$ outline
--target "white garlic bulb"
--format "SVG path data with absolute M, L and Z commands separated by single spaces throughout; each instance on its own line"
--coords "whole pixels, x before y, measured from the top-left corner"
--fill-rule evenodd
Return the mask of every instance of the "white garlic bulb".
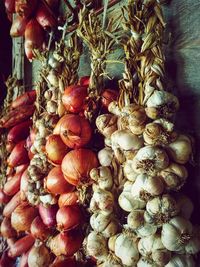
M 195 267 L 196 265 L 193 258 L 191 257 L 193 256 L 187 255 L 176 255 L 176 254 L 171 258 L 170 262 L 164 267 L 178 267 L 176 266 L 181 267 Z
M 156 264 L 156 263 L 151 260 L 147 259 L 144 257 L 140 257 L 139 261 L 137 263 L 137 267 L 161 267 L 161 266 Z
M 137 153 L 133 160 L 133 168 L 135 172 L 140 173 L 147 173 L 153 175 L 157 173 L 159 171 L 165 168 L 169 165 L 169 159 L 166 153 L 163 149 L 157 147 L 151 146 L 148 146 L 141 148 Z
M 186 168 L 182 165 L 175 163 L 170 163 L 170 165 L 165 169 L 160 172 L 160 174 L 165 184 L 166 189 L 169 190 L 174 190 L 176 191 L 180 189 L 184 184 L 188 176 L 188 173 Z
M 90 172 L 90 176 L 92 180 L 96 181 L 100 189 L 109 190 L 112 188 L 113 184 L 113 180 L 111 172 L 109 168 L 104 166 L 101 166 L 97 168 L 93 168 Z
M 173 197 L 168 194 L 164 194 L 164 195 L 157 197 L 155 197 L 147 202 L 146 207 L 145 215 L 145 219 L 148 223 L 152 223 L 158 225 L 156 226 L 160 226 L 164 223 L 168 221 L 174 216 L 178 214 L 179 210 L 179 208 L 176 201 Z
M 108 109 L 108 111 L 113 114 L 119 116 L 121 116 L 121 109 L 120 109 L 117 101 L 113 101 L 109 104 Z
M 110 166 L 112 162 L 114 155 L 114 153 L 112 149 L 107 147 L 104 148 L 98 152 L 98 157 L 99 163 L 103 166 Z
M 118 117 L 114 115 L 110 114 L 103 114 L 99 116 L 98 116 L 96 120 L 96 125 L 101 134 L 105 135 L 104 136 L 109 138 L 113 132 L 115 132 L 117 129 L 117 123 Z
M 138 262 L 139 258 L 139 253 L 137 247 L 137 237 L 132 234 L 126 234 L 121 233 L 116 239 L 115 244 L 115 253 L 118 258 L 120 258 L 123 264 L 123 265 L 132 267 L 133 266 Z
M 124 177 L 130 181 L 134 182 L 136 179 L 138 175 L 138 173 L 137 173 L 133 170 L 132 161 L 133 160 L 126 160 L 123 165 L 123 171 Z
M 162 242 L 159 234 L 155 234 L 153 235 L 149 235 L 151 236 L 141 238 L 138 243 L 138 249 L 141 255 L 145 258 L 150 260 L 155 263 L 159 266 L 163 266 L 167 264 L 169 261 L 171 257 L 171 252 L 167 250 L 164 246 Z

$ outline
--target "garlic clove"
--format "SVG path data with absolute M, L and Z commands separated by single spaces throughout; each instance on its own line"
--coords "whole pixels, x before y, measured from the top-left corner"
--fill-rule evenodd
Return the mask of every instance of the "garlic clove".
M 105 135 L 104 136 L 109 138 L 113 132 L 115 132 L 117 129 L 117 121 L 118 117 L 114 115 L 110 114 L 103 114 L 99 116 L 98 116 L 96 120 L 96 125 L 101 134 Z
M 114 153 L 112 149 L 107 147 L 104 148 L 98 152 L 98 157 L 99 163 L 103 166 L 110 166 L 112 162 L 114 155 Z

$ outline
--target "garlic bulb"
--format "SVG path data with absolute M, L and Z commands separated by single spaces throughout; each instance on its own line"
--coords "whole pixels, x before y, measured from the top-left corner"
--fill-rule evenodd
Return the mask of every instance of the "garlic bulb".
M 112 133 L 116 131 L 117 129 L 117 123 L 118 117 L 114 115 L 110 114 L 103 114 L 99 116 L 98 116 L 96 120 L 96 125 L 101 134 L 102 134 L 106 137 L 110 137 Z
M 189 221 L 182 217 L 177 216 L 177 217 L 172 218 L 168 223 L 164 224 L 163 225 L 161 235 L 161 239 L 163 244 L 168 250 L 180 253 L 181 254 L 187 253 L 188 254 L 195 254 L 199 252 L 200 250 L 200 242 L 199 238 L 195 234 L 193 237 L 193 227 L 191 223 Z
M 111 189 L 113 185 L 113 180 L 111 172 L 109 168 L 104 166 L 101 166 L 97 168 L 93 168 L 90 172 L 90 175 L 91 179 L 98 183 L 98 185 L 100 188 L 101 189 L 107 190 L 111 190 Z
M 179 107 L 179 102 L 177 98 L 177 97 L 170 93 L 165 91 L 162 91 L 154 90 L 153 94 L 149 97 L 146 103 L 147 108 L 145 110 L 148 117 L 152 119 L 163 118 L 169 118 L 174 115 L 174 114 Z
M 87 238 L 87 251 L 88 255 L 93 257 L 99 260 L 105 260 L 108 255 L 107 240 L 102 234 L 98 233 L 97 233 L 93 231 L 93 232 L 90 233 Z
M 157 147 L 151 146 L 148 146 L 141 148 L 137 153 L 133 160 L 133 168 L 135 172 L 140 173 L 145 173 L 153 175 L 157 173 L 159 171 L 165 168 L 169 165 L 169 159 L 166 153 L 163 149 Z
M 160 172 L 160 174 L 162 177 L 165 184 L 167 190 L 179 190 L 184 184 L 188 176 L 188 173 L 186 168 L 182 165 L 180 165 L 176 163 L 170 163 L 170 165 L 165 169 Z
M 116 234 L 118 229 L 118 225 L 117 221 L 114 217 L 113 215 L 109 214 L 104 214 L 100 212 L 95 212 L 90 218 L 90 224 L 93 229 L 94 230 L 99 233 L 101 233 L 104 237 L 108 238 Z
M 138 175 L 138 173 L 136 173 L 133 169 L 132 164 L 132 160 L 126 160 L 123 165 L 123 171 L 124 177 L 130 181 L 134 182 L 136 179 Z
M 47 102 L 46 107 L 48 113 L 52 114 L 56 113 L 58 107 L 57 102 L 56 102 L 52 100 L 51 100 Z
M 131 266 L 135 266 L 135 265 L 139 259 L 139 253 L 137 247 L 137 237 L 133 234 L 129 234 L 121 233 L 121 234 L 117 236 L 115 243 L 115 255 L 119 258 L 120 258 L 123 264 L 123 265 L 133 267 Z
M 135 210 L 130 212 L 127 218 L 127 223 L 129 228 L 133 230 L 138 235 L 136 236 L 143 237 L 148 236 L 156 233 L 157 229 L 157 228 L 155 225 L 146 223 L 144 217 L 144 210 Z
M 151 260 L 144 258 L 146 257 L 141 257 L 137 263 L 137 267 L 161 267 L 161 266 L 156 264 L 156 263 Z
M 110 166 L 113 159 L 114 154 L 111 148 L 106 147 L 104 148 L 98 152 L 98 159 L 99 161 L 102 166 Z
M 176 255 L 176 254 L 171 258 L 170 262 L 164 267 L 178 267 L 176 266 L 181 267 L 195 267 L 196 265 L 192 257 L 193 256 L 187 255 Z
M 166 148 L 169 155 L 175 162 L 182 164 L 184 164 L 188 162 L 192 153 L 192 146 L 190 138 L 185 135 L 179 135 L 177 139 Z
M 148 223 L 152 223 L 157 225 L 159 226 L 166 222 L 167 222 L 174 216 L 178 214 L 179 210 L 178 206 L 175 199 L 171 196 L 168 194 L 164 194 L 164 195 L 157 197 L 155 197 L 147 202 L 146 207 L 145 215 L 145 219 Z
M 138 198 L 134 198 L 131 193 L 131 190 L 133 183 L 132 183 L 128 181 L 124 184 L 124 186 L 123 190 L 118 199 L 119 206 L 124 210 L 128 212 L 131 212 L 132 210 L 141 209 L 145 207 L 146 203 L 145 201 L 141 200 Z
M 179 215 L 182 217 L 183 217 L 188 220 L 189 220 L 191 216 L 194 209 L 194 206 L 192 202 L 186 195 L 180 194 L 177 196 L 176 197 L 176 201 L 180 211 Z
M 117 101 L 113 101 L 109 104 L 108 109 L 108 111 L 113 114 L 119 116 L 121 115 L 121 109 L 120 109 Z
M 162 242 L 159 234 L 155 234 L 153 235 L 149 235 L 151 236 L 141 238 L 138 243 L 138 249 L 141 255 L 145 258 L 152 261 L 153 262 L 159 266 L 163 266 L 167 264 L 169 261 L 171 257 L 171 252 L 167 250 L 164 246 Z
M 50 84 L 51 85 L 55 87 L 58 87 L 59 83 L 58 77 L 58 73 L 54 70 L 52 68 L 49 72 L 48 76 L 47 74 L 47 79 Z
M 142 139 L 137 136 L 133 134 L 128 130 L 117 130 L 111 135 L 112 149 L 119 148 L 123 150 L 136 150 L 142 147 L 143 146 L 143 142 Z
M 150 176 L 146 174 L 141 174 L 139 175 L 138 175 L 132 187 L 131 192 L 134 197 L 138 197 L 142 200 L 147 201 L 153 196 L 161 195 L 164 189 L 164 186 L 162 181 L 159 177 L 155 176 Z

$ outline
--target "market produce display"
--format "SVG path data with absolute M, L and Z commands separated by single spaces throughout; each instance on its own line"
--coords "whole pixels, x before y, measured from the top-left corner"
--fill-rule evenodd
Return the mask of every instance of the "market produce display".
M 122 24 L 117 17 L 102 21 L 95 11 L 81 3 L 77 4 L 77 25 L 69 37 L 64 26 L 59 28 L 63 32 L 53 41 L 51 37 L 47 49 L 43 44 L 48 29 L 57 28 L 58 20 L 51 10 L 59 1 L 4 1 L 8 18 L 13 18 L 11 36 L 25 36 L 25 52 L 29 60 L 37 59 L 40 63 L 40 73 L 34 89 L 14 96 L 13 87 L 7 84 L 8 92 L 2 108 L 0 120 L 1 140 L 1 178 L 0 201 L 2 212 L 0 232 L 1 252 L 0 266 L 14 266 L 17 261 L 20 267 L 70 266 L 133 267 L 195 267 L 195 257 L 200 251 L 200 229 L 189 221 L 194 208 L 192 201 L 180 191 L 189 176 L 187 166 L 193 152 L 193 138 L 177 131 L 174 124 L 174 116 L 179 107 L 178 98 L 168 89 L 164 79 L 165 73 L 163 47 L 163 38 L 165 26 L 160 3 L 156 0 L 144 1 L 140 0 L 128 1 L 121 11 Z M 105 65 L 110 63 L 124 64 L 124 72 L 117 88 L 109 88 L 105 86 L 106 79 L 110 78 Z M 91 70 L 90 76 L 78 77 L 79 60 L 86 46 L 89 51 Z M 123 50 L 124 60 L 108 60 L 109 55 L 119 46 Z

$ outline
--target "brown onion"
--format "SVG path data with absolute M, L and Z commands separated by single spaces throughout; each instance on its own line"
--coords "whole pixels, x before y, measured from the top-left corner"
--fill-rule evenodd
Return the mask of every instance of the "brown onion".
M 28 153 L 26 149 L 25 148 L 25 142 L 24 140 L 15 145 L 15 146 L 12 151 L 7 160 L 9 166 L 14 167 L 18 166 L 22 164 L 25 164 L 29 162 Z
M 19 205 L 21 201 L 20 196 L 20 190 L 19 192 L 15 194 L 12 198 L 6 205 L 3 210 L 3 216 L 8 217 L 10 217 L 12 213 L 18 205 Z
M 57 23 L 54 15 L 48 7 L 41 1 L 39 4 L 39 6 L 36 12 L 35 17 L 39 24 L 45 29 L 51 28 L 56 26 Z
M 14 211 L 11 216 L 11 223 L 13 228 L 18 232 L 25 231 L 29 231 L 30 229 L 31 224 L 34 219 L 38 214 L 38 213 L 37 209 L 29 205 L 28 203 L 24 202 L 25 203 L 21 203 Z
M 39 207 L 39 213 L 44 224 L 48 227 L 52 227 L 56 225 L 56 217 L 57 209 L 58 209 L 56 205 L 53 205 L 46 207 L 42 204 L 40 204 Z
M 23 18 L 18 15 L 16 15 L 13 20 L 12 23 L 11 30 L 10 28 L 10 33 L 11 37 L 16 37 L 23 36 L 24 34 L 27 22 L 28 22 L 26 18 Z
M 33 221 L 31 224 L 31 226 L 30 231 L 33 237 L 37 239 L 39 239 L 43 241 L 45 241 L 48 237 L 50 235 L 50 231 L 47 227 L 43 222 L 41 218 L 39 217 L 41 216 L 37 216 Z
M 49 241 L 49 246 L 52 252 L 57 256 L 63 255 L 70 256 L 71 256 L 78 251 L 82 244 L 83 240 L 83 236 L 81 232 L 76 230 L 73 230 L 71 231 L 60 233 L 54 237 Z
M 69 114 L 65 115 L 63 120 L 60 126 L 60 135 L 63 142 L 69 147 L 74 149 L 76 148 L 80 148 L 86 145 L 90 141 L 92 134 L 92 130 L 90 125 L 87 119 L 78 115 L 72 114 Z
M 8 252 L 9 257 L 15 258 L 16 257 L 20 256 L 24 253 L 28 251 L 33 245 L 35 241 L 35 240 L 32 235 L 29 234 L 25 236 L 16 241 L 10 248 Z
M 78 191 L 73 191 L 75 192 L 72 192 L 61 194 L 58 200 L 58 204 L 60 208 L 64 206 L 69 206 L 77 204 L 79 200 L 79 196 Z
M 101 96 L 101 102 L 103 107 L 107 112 L 109 104 L 113 101 L 116 101 L 118 97 L 119 93 L 117 91 L 110 89 L 105 89 Z
M 71 258 L 66 258 L 62 256 L 58 256 L 60 257 L 56 257 L 56 258 L 52 264 L 51 263 L 50 267 L 67 267 L 65 266 L 70 267 L 79 267 L 83 265 L 81 263 L 76 261 L 75 259 Z
M 66 181 L 64 177 L 60 166 L 56 167 L 54 167 L 49 173 L 46 179 L 45 184 L 46 188 L 50 193 L 55 194 L 61 194 L 65 193 L 70 192 L 74 189 L 74 187 Z
M 15 0 L 15 10 L 18 15 L 19 13 L 19 16 L 27 18 L 34 12 L 37 6 L 37 2 L 39 1 L 36 0 Z
M 43 29 L 40 25 L 35 19 L 31 19 L 27 25 L 26 24 L 25 35 L 25 52 L 27 57 L 31 62 L 33 58 L 33 54 L 32 50 L 42 48 L 44 41 L 44 33 Z
M 57 225 L 57 226 L 60 231 L 64 230 L 68 230 L 72 229 L 76 227 L 83 221 L 83 217 L 80 209 L 79 206 L 75 205 L 73 206 L 65 206 L 59 209 L 56 215 Z
M 63 142 L 60 136 L 52 134 L 48 136 L 45 148 L 47 155 L 48 158 L 52 163 L 57 164 L 61 164 L 62 161 L 64 157 L 69 150 L 69 149 Z
M 66 86 L 62 99 L 62 101 L 67 111 L 73 112 L 74 113 L 78 113 L 84 109 L 84 106 L 86 98 L 88 94 L 87 89 L 87 87 L 78 85 L 72 85 L 67 87 Z
M 7 218 L 5 216 L 1 224 L 1 230 L 0 228 L 1 232 L 0 230 L 2 236 L 5 238 L 12 238 L 17 236 L 17 234 L 15 230 L 15 228 L 14 230 L 11 224 L 10 218 Z
M 53 134 L 58 135 L 60 134 L 60 128 L 63 121 L 64 123 L 65 117 L 64 115 L 63 117 L 61 117 L 59 121 L 57 123 L 53 131 Z
M 10 196 L 6 195 L 4 191 L 1 189 L 0 190 L 0 204 L 5 204 L 9 202 L 10 200 Z
M 61 165 L 62 169 L 62 171 L 66 180 L 70 183 L 74 185 L 77 185 L 88 180 L 91 169 L 94 168 L 98 167 L 98 161 L 96 156 L 94 152 L 88 149 L 77 149 L 69 152 L 64 158 Z
M 39 246 L 33 246 L 30 251 L 28 257 L 28 266 L 33 267 L 49 267 L 50 262 L 51 260 L 50 253 L 46 247 L 43 244 Z

